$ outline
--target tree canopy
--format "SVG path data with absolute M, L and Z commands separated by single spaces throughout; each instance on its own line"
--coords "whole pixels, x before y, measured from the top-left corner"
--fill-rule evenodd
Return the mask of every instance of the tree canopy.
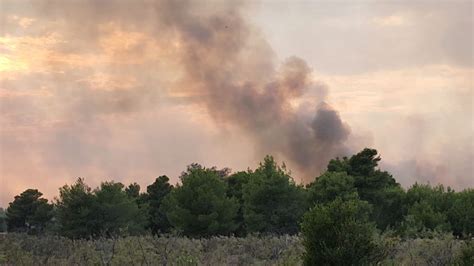
M 302 186 L 297 186 L 291 177 L 285 166 L 279 166 L 271 156 L 266 156 L 264 160 L 251 176 L 247 183 L 243 187 L 243 212 L 246 229 L 250 232 L 289 234 L 293 234 L 298 232 L 299 224 L 301 218 L 307 208 L 305 191 Z
M 144 201 L 148 203 L 149 221 L 148 226 L 150 227 L 153 234 L 164 233 L 168 233 L 171 227 L 165 212 L 161 207 L 164 199 L 172 190 L 173 186 L 169 184 L 169 179 L 166 175 L 156 178 L 153 184 L 147 186 L 147 194 L 144 195 Z
M 441 232 L 450 232 L 461 239 L 474 236 L 474 190 L 470 188 L 458 192 L 440 185 L 434 186 L 416 183 L 407 189 L 402 188 L 388 172 L 379 169 L 380 157 L 375 149 L 365 149 L 353 156 L 333 159 L 328 164 L 327 169 L 306 186 L 297 185 L 284 164 L 278 164 L 272 156 L 266 156 L 256 169 L 231 173 L 230 169 L 207 168 L 198 164 L 191 164 L 180 177 L 180 182 L 174 187 L 167 176 L 159 176 L 141 192 L 139 183 L 135 183 L 125 186 L 121 183 L 112 181 L 103 182 L 99 187 L 91 189 L 81 177 L 71 185 L 65 185 L 59 189 L 59 196 L 55 202 L 49 203 L 37 189 L 28 189 L 16 196 L 4 213 L 0 212 L 0 231 L 7 229 L 12 232 L 45 233 L 58 234 L 72 238 L 111 237 L 142 234 L 148 232 L 155 234 L 177 233 L 192 237 L 207 237 L 215 235 L 229 235 L 244 236 L 248 234 L 296 234 L 300 232 L 303 214 L 311 208 L 328 211 L 333 204 L 366 205 L 372 210 L 364 213 L 369 217 L 358 221 L 374 223 L 380 231 L 390 229 L 402 237 L 414 237 Z M 311 213 L 311 220 L 322 221 L 320 216 Z
M 163 202 L 163 208 L 170 223 L 176 230 L 188 236 L 195 237 L 204 237 L 214 235 L 226 235 L 230 234 L 236 229 L 238 225 L 234 219 L 237 215 L 238 207 L 238 203 L 237 199 L 227 197 L 227 186 L 222 176 L 222 172 L 212 168 L 206 168 L 195 164 L 189 166 L 187 170 L 180 177 L 181 183 L 166 196 Z
M 14 201 L 10 203 L 6 213 L 7 223 L 9 231 L 22 231 L 26 232 L 35 231 L 42 231 L 46 225 L 52 218 L 52 205 L 49 204 L 47 199 L 42 198 L 42 193 L 35 189 L 27 189 L 19 195 L 14 197 Z

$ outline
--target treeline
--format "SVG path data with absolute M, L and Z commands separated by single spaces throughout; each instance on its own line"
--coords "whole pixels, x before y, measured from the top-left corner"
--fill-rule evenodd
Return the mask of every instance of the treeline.
M 333 238 L 337 241 L 337 234 L 356 235 L 354 241 L 363 241 L 362 237 L 371 238 L 372 230 L 389 231 L 401 237 L 422 237 L 441 232 L 448 232 L 459 238 L 468 238 L 474 235 L 474 189 L 466 189 L 457 193 L 448 187 L 415 184 L 405 191 L 388 172 L 378 169 L 379 157 L 376 150 L 366 149 L 348 158 L 337 158 L 330 161 L 325 172 L 312 183 L 306 186 L 296 184 L 285 166 L 277 164 L 271 156 L 266 156 L 256 169 L 232 173 L 227 169 L 207 168 L 197 164 L 190 165 L 180 177 L 180 184 L 171 185 L 167 176 L 160 176 L 142 192 L 138 184 L 125 185 L 114 181 L 102 183 L 98 188 L 92 189 L 80 177 L 74 184 L 61 187 L 59 196 L 53 203 L 43 198 L 42 193 L 35 189 L 29 189 L 16 196 L 4 213 L 0 213 L 0 230 L 5 230 L 4 221 L 9 232 L 26 232 L 30 234 L 56 234 L 72 238 L 89 238 L 147 234 L 174 234 L 192 237 L 208 237 L 216 235 L 244 236 L 255 233 L 264 234 L 298 234 L 301 229 L 305 237 L 305 246 L 318 245 L 318 237 L 311 238 L 312 233 L 322 235 L 329 234 L 326 240 Z

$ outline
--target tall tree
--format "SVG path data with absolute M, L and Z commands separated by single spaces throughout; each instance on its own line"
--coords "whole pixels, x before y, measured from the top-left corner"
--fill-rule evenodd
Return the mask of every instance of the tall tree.
M 243 190 L 244 186 L 248 183 L 253 174 L 249 169 L 248 171 L 243 171 L 237 172 L 225 178 L 228 186 L 227 193 L 228 197 L 237 199 L 239 206 L 236 219 L 238 226 L 234 233 L 238 236 L 245 236 L 247 232 L 245 226 L 243 210 L 244 201 L 243 196 Z
M 97 201 L 97 212 L 98 216 L 97 219 L 100 226 L 100 231 L 101 235 L 110 236 L 116 236 L 126 234 L 134 234 L 143 233 L 146 220 L 142 212 L 141 213 L 134 199 L 129 197 L 125 191 L 123 183 L 118 183 L 111 181 L 113 182 L 103 182 L 100 187 L 101 188 L 95 190 L 95 194 Z
M 404 212 L 403 205 L 404 190 L 401 187 L 389 173 L 378 169 L 378 164 L 381 159 L 376 150 L 367 148 L 349 158 L 344 157 L 342 160 L 338 158 L 330 161 L 328 165 L 328 172 L 344 172 L 354 178 L 354 185 L 360 198 L 368 202 L 373 205 L 373 211 L 371 217 L 377 224 L 379 228 L 384 229 L 388 226 L 396 226 L 402 221 Z
M 193 164 L 180 176 L 181 184 L 171 191 L 164 199 L 162 208 L 165 212 L 168 219 L 172 226 L 179 231 L 188 236 L 195 237 L 204 237 L 214 235 L 227 235 L 231 233 L 236 229 L 237 225 L 234 219 L 237 215 L 238 203 L 236 199 L 227 197 L 227 185 L 220 175 L 220 171 L 210 168 L 205 168 L 197 164 Z
M 36 189 L 27 189 L 19 195 L 15 196 L 14 201 L 10 203 L 6 213 L 8 230 L 11 231 L 26 231 L 31 233 L 36 232 L 41 232 L 52 217 L 52 212 L 53 206 L 48 203 L 47 199 L 42 198 L 43 194 Z
M 257 168 L 243 189 L 243 196 L 244 202 L 243 211 L 246 228 L 249 232 L 276 233 L 281 234 L 287 233 L 294 234 L 298 232 L 298 225 L 302 216 L 307 208 L 305 190 L 301 187 L 296 185 L 290 175 L 285 166 L 278 166 L 273 157 L 266 156 L 263 163 Z
M 164 198 L 173 190 L 173 186 L 169 184 L 169 178 L 165 175 L 157 177 L 153 184 L 147 186 L 147 193 L 143 196 L 145 201 L 148 205 L 148 212 L 149 226 L 153 234 L 165 233 L 169 232 L 171 226 L 167 218 L 165 212 L 161 208 L 162 203 Z
M 98 218 L 98 213 L 97 200 L 90 187 L 85 184 L 84 179 L 78 178 L 73 185 L 66 185 L 59 189 L 60 195 L 56 204 L 57 208 L 57 217 L 60 233 L 65 236 L 72 238 L 85 238 L 100 235 L 100 226 Z
M 470 236 L 474 236 L 474 189 L 470 188 L 457 193 L 452 198 L 452 206 L 447 212 L 448 220 L 452 227 L 453 233 L 458 236 L 466 237 Z M 474 245 L 472 245 L 473 249 L 474 251 Z

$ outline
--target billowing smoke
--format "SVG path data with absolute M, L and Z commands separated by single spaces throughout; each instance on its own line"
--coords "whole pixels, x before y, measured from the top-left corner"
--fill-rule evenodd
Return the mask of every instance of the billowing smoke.
M 178 11 L 168 23 L 178 31 L 179 41 L 182 45 L 181 58 L 185 73 L 184 78 L 186 87 L 190 87 L 197 91 L 210 114 L 217 122 L 241 128 L 253 137 L 258 149 L 264 153 L 275 154 L 286 159 L 307 177 L 312 177 L 322 170 L 330 158 L 345 153 L 344 141 L 348 138 L 349 129 L 341 120 L 337 112 L 319 98 L 320 103 L 311 110 L 312 115 L 299 115 L 292 102 L 304 98 L 305 92 L 325 90 L 313 81 L 310 69 L 303 59 L 294 57 L 287 59 L 277 70 L 272 61 L 271 49 L 245 21 L 235 6 L 221 12 L 205 17 L 191 15 L 192 6 L 187 6 Z
M 108 1 L 91 0 L 76 2 L 52 1 L 34 1 L 35 10 L 49 21 L 58 19 L 62 22 L 58 29 L 69 41 L 60 44 L 63 51 L 98 51 L 101 29 L 110 24 L 122 30 L 145 32 L 161 50 L 169 50 L 168 58 L 156 58 L 175 77 L 166 86 L 146 83 L 126 91 L 101 92 L 92 97 L 78 89 L 72 114 L 79 114 L 132 111 L 146 104 L 152 104 L 157 90 L 166 90 L 171 93 L 185 95 L 187 101 L 204 106 L 212 118 L 223 128 L 230 128 L 242 131 L 253 139 L 257 155 L 272 154 L 285 160 L 306 178 L 313 178 L 324 168 L 330 158 L 348 153 L 344 145 L 350 129 L 342 121 L 337 111 L 324 102 L 327 91 L 325 86 L 314 81 L 310 68 L 304 60 L 296 57 L 288 58 L 282 65 L 276 66 L 274 53 L 261 34 L 249 24 L 243 14 L 247 7 L 243 2 L 203 3 L 195 1 Z M 132 49 L 127 50 L 125 54 L 115 53 L 113 59 L 120 62 L 131 56 L 139 57 L 140 51 L 146 49 L 145 44 L 140 44 Z M 308 93 L 318 96 L 310 102 L 304 98 Z M 143 73 L 135 73 L 139 80 L 146 80 Z M 166 76 L 157 69 L 157 76 Z M 126 70 L 134 73 L 133 65 Z

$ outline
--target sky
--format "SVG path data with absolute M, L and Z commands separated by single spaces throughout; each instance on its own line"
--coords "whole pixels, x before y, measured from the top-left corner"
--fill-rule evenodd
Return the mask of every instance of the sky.
M 473 1 L 228 1 L 210 1 L 126 0 L 118 1 L 0 0 L 0 206 L 4 206 L 25 189 L 38 188 L 49 200 L 58 195 L 58 187 L 73 183 L 77 177 L 83 177 L 92 188 L 110 179 L 125 183 L 138 182 L 144 188 L 160 175 L 167 174 L 174 184 L 185 167 L 195 161 L 206 166 L 229 167 L 235 171 L 256 167 L 266 154 L 271 154 L 288 165 L 296 182 L 310 182 L 321 173 L 330 158 L 350 155 L 366 147 L 376 148 L 382 156 L 381 168 L 390 171 L 405 188 L 416 182 L 447 185 L 457 190 L 474 186 L 473 51 Z

